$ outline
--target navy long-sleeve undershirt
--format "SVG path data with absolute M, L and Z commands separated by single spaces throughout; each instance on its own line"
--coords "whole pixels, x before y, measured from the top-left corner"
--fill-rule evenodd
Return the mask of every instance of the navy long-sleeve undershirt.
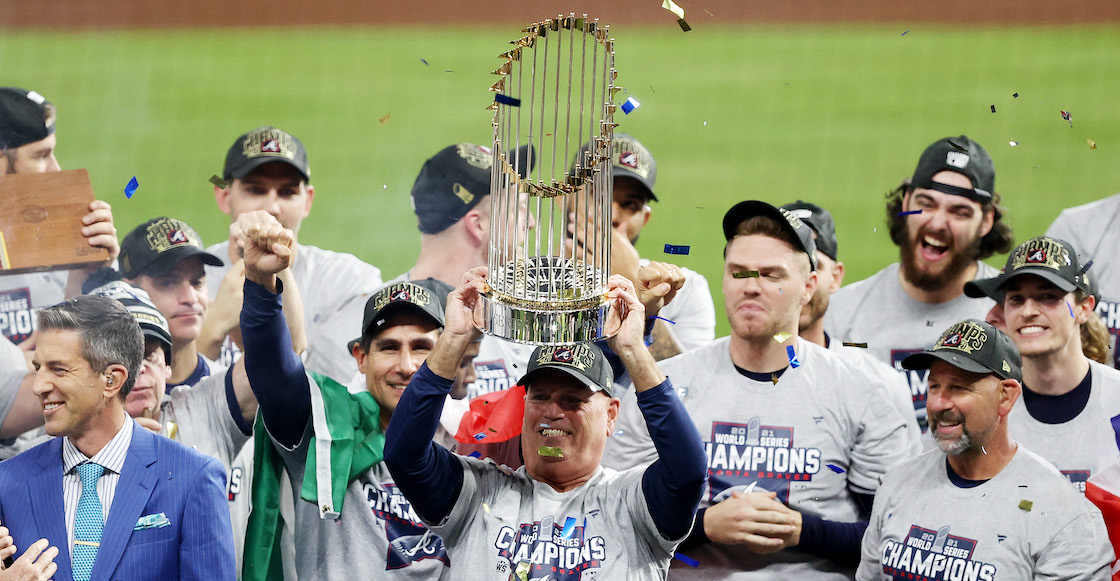
M 245 370 L 268 431 L 277 442 L 291 449 L 300 443 L 311 414 L 310 386 L 301 360 L 293 350 L 291 339 L 282 311 L 282 284 L 277 280 L 277 294 L 273 294 L 259 284 L 246 280 L 244 286 L 244 297 L 240 321 L 244 351 Z
M 463 467 L 453 454 L 432 442 L 446 395 L 453 381 L 436 376 L 425 363 L 414 376 L 401 398 L 386 433 L 385 460 L 399 488 L 412 503 L 413 508 L 429 522 L 441 522 L 449 515 L 462 489 Z M 659 531 L 668 538 L 679 538 L 688 530 L 701 496 L 706 475 L 706 457 L 697 429 L 688 417 L 668 379 L 657 387 L 637 394 L 639 406 L 645 416 L 660 459 L 648 468 L 643 476 L 642 487 L 652 517 Z

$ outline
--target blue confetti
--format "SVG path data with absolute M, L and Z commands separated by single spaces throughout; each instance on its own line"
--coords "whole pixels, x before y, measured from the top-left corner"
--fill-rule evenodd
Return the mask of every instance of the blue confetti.
M 575 526 L 577 522 L 575 518 L 570 516 L 566 518 L 565 523 L 562 530 L 562 538 L 566 539 L 570 538 L 574 530 Z
M 469 454 L 469 457 L 476 458 L 480 458 L 482 454 L 478 451 L 474 451 Z
M 124 193 L 126 194 L 126 198 L 130 199 L 133 194 L 137 191 L 139 185 L 136 177 L 134 176 L 128 183 L 124 189 Z
M 499 93 L 495 94 L 495 102 L 515 107 L 519 107 L 521 103 L 520 99 L 515 98 Z
M 674 325 L 676 324 L 675 321 L 662 317 L 658 316 L 655 315 L 653 318 L 661 320 Z
M 912 211 L 908 211 L 900 212 L 896 215 L 900 216 L 913 215 L 922 213 L 922 210 L 916 210 Z
M 622 111 L 627 115 L 636 108 L 640 107 L 640 102 L 633 97 L 629 97 L 621 106 Z
M 675 553 L 674 557 L 689 566 L 694 568 L 698 567 L 700 563 L 698 561 L 686 556 L 679 553 Z
M 424 60 L 426 59 L 420 58 L 420 61 L 426 66 L 430 66 L 428 62 L 428 61 Z
M 1071 317 L 1071 318 L 1075 318 L 1074 311 L 1073 313 L 1072 307 L 1068 301 L 1066 301 L 1067 307 L 1069 310 Z
M 664 253 L 668 254 L 681 255 L 688 255 L 690 251 L 690 245 L 679 245 L 665 244 L 664 249 Z
M 791 368 L 797 368 L 800 366 L 800 362 L 798 361 L 794 347 L 790 344 L 787 348 L 787 352 L 789 359 Z
M 908 30 L 904 31 L 901 35 L 901 36 L 905 36 L 909 31 L 910 30 Z
M 827 467 L 835 472 L 835 473 L 839 474 L 845 472 L 845 470 L 833 464 L 826 464 Z
M 1081 272 L 1083 273 L 1087 272 L 1091 266 L 1092 266 L 1094 261 L 1090 260 L 1082 267 Z

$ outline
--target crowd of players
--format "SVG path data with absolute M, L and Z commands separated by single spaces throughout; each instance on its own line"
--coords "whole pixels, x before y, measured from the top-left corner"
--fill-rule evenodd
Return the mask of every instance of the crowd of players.
M 708 281 L 690 269 L 642 258 L 634 246 L 656 203 L 656 164 L 648 149 L 632 136 L 616 133 L 611 154 L 614 188 L 610 291 L 620 331 L 606 342 L 535 348 L 480 334 L 474 308 L 485 291 L 490 231 L 490 150 L 468 143 L 447 146 L 423 164 L 411 193 L 421 238 L 417 264 L 393 280 L 354 256 L 298 242 L 315 197 L 307 151 L 298 137 L 264 126 L 236 138 L 214 183 L 215 201 L 230 220 L 229 239 L 207 247 L 188 223 L 160 216 L 132 228 L 119 242 L 109 204 L 91 203 L 81 231 L 91 245 L 107 249 L 112 265 L 69 271 L 0 276 L 0 433 L 4 462 L 0 464 L 0 579 L 487 579 L 1109 579 L 1115 559 L 1101 512 L 1083 497 L 1087 480 L 1119 460 L 1120 379 L 1114 342 L 1120 322 L 1120 263 L 1106 233 L 1120 227 L 1120 195 L 1062 212 L 1047 233 L 1014 245 L 987 151 L 964 135 L 937 140 L 922 153 L 912 176 L 887 195 L 885 211 L 901 261 L 862 281 L 845 285 L 834 220 L 824 207 L 800 200 L 777 207 L 755 200 L 738 203 L 724 215 L 723 298 L 731 335 L 717 339 Z M 34 91 L 0 87 L 0 174 L 57 171 L 54 105 Z M 1011 251 L 1002 271 L 981 259 Z

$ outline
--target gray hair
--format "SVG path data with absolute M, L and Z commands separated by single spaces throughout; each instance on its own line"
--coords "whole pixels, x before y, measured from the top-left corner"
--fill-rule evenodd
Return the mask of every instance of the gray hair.
M 123 399 L 132 389 L 144 356 L 144 341 L 140 328 L 135 319 L 123 305 L 115 300 L 98 296 L 82 295 L 37 312 L 39 330 L 77 331 L 81 339 L 81 355 L 95 372 L 102 372 L 111 365 L 118 364 L 126 367 L 128 375 L 118 394 Z

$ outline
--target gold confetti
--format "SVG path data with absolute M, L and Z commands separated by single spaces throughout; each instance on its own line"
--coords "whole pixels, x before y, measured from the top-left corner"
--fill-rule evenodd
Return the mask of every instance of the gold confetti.
M 843 342 L 842 345 L 845 346 L 860 348 L 867 348 L 869 344 L 865 343 L 845 342 Z
M 1090 139 L 1087 139 L 1090 149 L 1095 150 L 1099 149 L 1098 148 L 1098 147 L 1094 140 Z
M 776 342 L 783 343 L 790 338 L 793 334 L 786 332 L 782 332 L 774 335 L 773 337 Z
M 773 384 L 775 385 L 777 384 L 779 379 L 776 373 L 772 373 L 771 379 Z
M 538 449 L 538 454 L 542 456 L 561 458 L 564 457 L 562 449 L 560 447 L 546 446 L 540 446 Z
M 220 177 L 216 175 L 212 175 L 209 181 L 216 186 L 220 188 L 225 188 L 229 185 L 225 180 Z
M 687 32 L 691 30 L 691 28 L 686 21 L 682 18 L 677 20 L 677 22 L 681 28 L 683 32 Z
M 482 507 L 487 514 L 491 514 L 491 510 L 488 504 L 486 503 L 482 503 Z
M 732 273 L 733 278 L 739 279 L 748 278 L 760 278 L 760 275 L 758 271 L 737 271 Z
M 663 0 L 662 7 L 676 15 L 679 19 L 683 20 L 685 17 L 685 13 L 684 9 L 679 6 L 672 0 Z
M 1031 511 L 1033 507 L 1033 501 L 1022 499 L 1017 507 L 1025 511 Z
M 529 577 L 531 566 L 529 562 L 521 561 L 523 562 L 519 562 L 514 573 L 517 580 L 522 581 L 529 581 Z
M 392 114 L 388 113 L 387 114 L 380 118 L 379 123 L 380 121 L 380 125 L 384 126 L 390 119 L 391 115 Z

